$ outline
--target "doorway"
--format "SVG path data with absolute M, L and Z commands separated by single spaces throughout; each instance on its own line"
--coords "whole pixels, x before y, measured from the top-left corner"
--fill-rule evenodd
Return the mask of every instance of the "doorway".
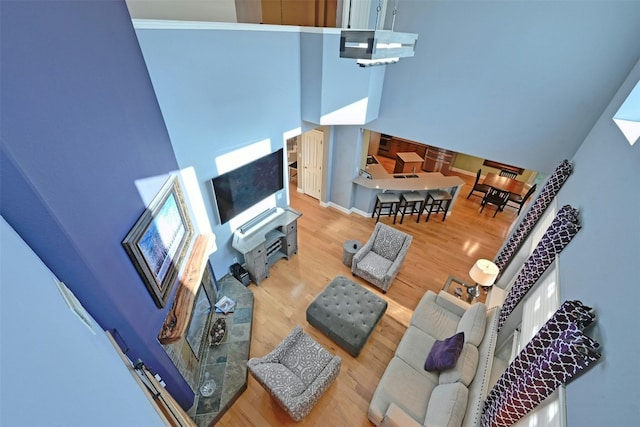
M 319 130 L 312 130 L 301 135 L 301 153 L 302 163 L 300 171 L 302 171 L 301 189 L 303 193 L 320 200 L 321 196 L 322 185 L 323 145 L 324 133 Z
M 298 136 L 291 138 L 287 139 L 287 156 L 288 174 L 289 184 L 297 184 L 298 180 L 297 174 L 298 168 Z

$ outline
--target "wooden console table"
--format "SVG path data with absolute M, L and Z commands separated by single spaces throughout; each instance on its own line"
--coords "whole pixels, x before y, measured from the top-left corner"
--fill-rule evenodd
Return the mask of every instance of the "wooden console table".
M 252 280 L 257 284 L 269 276 L 269 268 L 280 259 L 284 258 L 288 259 L 298 251 L 297 239 L 297 220 L 302 214 L 291 208 L 286 208 L 277 212 L 268 219 L 245 231 L 235 230 L 233 237 L 232 247 L 242 253 L 245 259 L 246 268 Z

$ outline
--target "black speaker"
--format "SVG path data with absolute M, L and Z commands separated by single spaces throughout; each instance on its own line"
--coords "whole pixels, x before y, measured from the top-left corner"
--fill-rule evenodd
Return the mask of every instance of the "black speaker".
M 230 266 L 230 271 L 233 276 L 245 286 L 248 286 L 250 283 L 250 278 L 248 273 L 239 263 L 235 263 Z

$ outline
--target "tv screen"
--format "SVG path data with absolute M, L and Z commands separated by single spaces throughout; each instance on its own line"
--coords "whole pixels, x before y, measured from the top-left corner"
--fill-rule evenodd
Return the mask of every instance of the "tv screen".
M 213 188 L 221 224 L 228 222 L 232 218 L 283 188 L 283 148 L 212 179 Z

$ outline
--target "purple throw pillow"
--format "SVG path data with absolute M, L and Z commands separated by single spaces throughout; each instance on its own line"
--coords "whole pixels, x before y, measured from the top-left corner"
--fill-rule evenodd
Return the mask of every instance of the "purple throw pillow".
M 440 371 L 452 368 L 455 366 L 463 348 L 464 340 L 464 332 L 460 332 L 444 340 L 437 340 L 434 344 L 426 360 L 424 369 L 428 371 Z

